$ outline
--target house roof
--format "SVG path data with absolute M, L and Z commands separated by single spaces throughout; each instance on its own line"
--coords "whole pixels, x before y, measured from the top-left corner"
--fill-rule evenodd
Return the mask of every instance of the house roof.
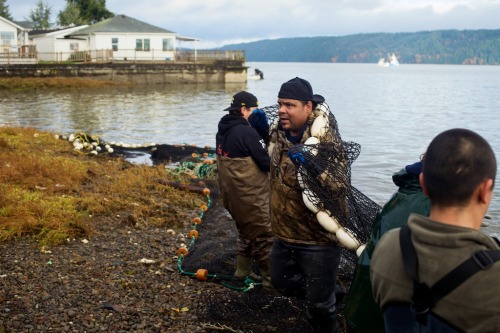
M 44 35 L 60 30 L 58 29 L 40 29 L 42 30 L 37 29 L 35 30 L 33 30 L 29 31 L 29 36 L 31 37 L 40 35 Z
M 30 30 L 26 28 L 20 25 L 19 26 L 19 22 L 16 22 L 8 20 L 8 19 L 1 16 L 0 15 L 0 20 L 1 20 L 11 25 L 17 29 L 24 31 L 28 30 Z
M 13 21 L 13 22 L 22 27 L 29 30 L 32 29 L 33 29 L 33 22 L 27 21 Z
M 29 32 L 30 39 L 31 38 L 43 37 L 48 36 L 55 36 L 59 35 L 63 36 L 68 35 L 71 33 L 82 29 L 88 27 L 88 25 L 82 25 L 80 26 L 76 26 L 67 28 L 63 28 L 48 30 L 33 30 Z
M 149 24 L 124 15 L 118 15 L 99 22 L 88 27 L 77 31 L 70 34 L 70 36 L 85 35 L 93 33 L 109 32 L 120 33 L 172 33 L 174 32 L 165 29 L 154 26 Z

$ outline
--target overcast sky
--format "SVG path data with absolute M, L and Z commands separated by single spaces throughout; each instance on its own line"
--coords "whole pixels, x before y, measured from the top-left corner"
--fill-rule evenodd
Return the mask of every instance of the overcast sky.
M 445 29 L 500 29 L 500 0 L 244 0 L 106 0 L 106 7 L 115 14 L 123 14 L 159 27 L 173 31 L 182 36 L 195 37 L 201 39 L 200 46 L 211 47 L 221 46 L 226 44 L 287 37 L 341 36 L 359 33 L 382 32 L 410 32 Z M 38 0 L 6 0 L 14 20 L 20 21 L 26 19 Z M 53 22 L 57 21 L 57 15 L 65 6 L 66 0 L 44 0 L 51 8 Z

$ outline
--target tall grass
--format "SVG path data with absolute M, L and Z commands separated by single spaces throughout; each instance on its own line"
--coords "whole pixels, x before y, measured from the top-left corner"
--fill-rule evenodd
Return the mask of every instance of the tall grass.
M 22 237 L 34 237 L 43 245 L 61 244 L 67 239 L 81 236 L 92 237 L 95 224 L 103 221 L 119 223 L 121 218 L 136 226 L 153 224 L 160 226 L 179 227 L 191 219 L 203 202 L 203 196 L 168 187 L 159 183 L 158 179 L 181 181 L 186 181 L 188 176 L 170 175 L 162 165 L 156 167 L 133 165 L 120 158 L 111 158 L 105 154 L 90 156 L 74 150 L 71 144 L 66 141 L 55 139 L 53 134 L 29 128 L 0 127 L 0 242 Z

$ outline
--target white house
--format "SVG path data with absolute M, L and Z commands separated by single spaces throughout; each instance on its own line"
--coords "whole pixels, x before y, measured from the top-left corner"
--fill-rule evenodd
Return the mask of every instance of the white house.
M 23 52 L 22 47 L 28 44 L 28 33 L 29 29 L 23 27 L 18 24 L 0 16 L 0 54 L 13 53 L 18 54 L 18 52 Z
M 31 43 L 36 46 L 38 56 L 38 60 L 45 61 L 57 61 L 68 60 L 71 56 L 72 53 L 82 50 L 87 50 L 88 48 L 87 41 L 82 39 L 65 37 L 73 32 L 87 27 L 89 25 L 80 26 L 50 31 L 46 32 L 42 31 L 35 34 L 30 34 Z
M 180 57 L 180 53 L 176 53 L 177 42 L 183 41 L 194 42 L 194 60 L 197 56 L 196 45 L 197 38 L 182 37 L 171 31 L 151 25 L 124 15 L 117 15 L 92 25 L 85 25 L 55 30 L 30 31 L 28 37 L 28 29 L 19 24 L 0 17 L 0 31 L 1 35 L 0 58 L 6 58 L 5 52 L 9 52 L 8 59 L 9 63 L 13 63 L 12 58 L 28 58 L 32 61 L 57 61 L 76 60 L 84 61 L 107 60 L 173 60 Z
M 124 15 L 117 15 L 115 16 L 71 33 L 66 36 L 68 38 L 86 41 L 86 50 L 112 50 L 113 60 L 173 60 L 175 57 L 176 45 L 176 40 L 185 40 L 196 41 L 196 39 L 184 37 L 180 37 L 175 33 L 171 31 L 151 25 Z

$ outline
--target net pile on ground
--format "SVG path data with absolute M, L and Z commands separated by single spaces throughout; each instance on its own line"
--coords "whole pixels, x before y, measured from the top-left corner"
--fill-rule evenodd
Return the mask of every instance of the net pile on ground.
M 199 297 L 201 305 L 197 310 L 197 316 L 207 332 L 238 332 L 253 333 L 272 332 L 305 333 L 312 332 L 311 326 L 307 321 L 305 317 L 305 305 L 295 299 L 280 296 L 279 294 L 270 292 L 254 291 L 249 293 L 245 293 L 230 291 L 226 289 L 205 293 Z
M 235 284 L 231 281 L 235 266 L 237 233 L 234 222 L 217 198 L 217 188 L 211 188 L 211 199 L 208 210 L 204 211 L 199 222 L 195 225 L 197 238 L 192 238 L 187 254 L 179 256 L 179 270 L 186 275 L 197 278 L 199 270 L 206 271 L 202 279 L 220 283 L 229 288 L 221 288 L 203 292 L 200 296 L 200 304 L 197 310 L 198 317 L 208 331 L 249 332 L 310 332 L 310 327 L 305 317 L 305 304 L 300 300 L 284 297 L 277 293 L 264 291 L 258 283 L 248 279 L 245 285 Z M 303 186 L 308 189 L 306 197 L 317 209 L 329 212 L 334 218 L 360 242 L 365 243 L 369 235 L 371 225 L 380 207 L 350 184 L 350 166 L 359 155 L 360 145 L 350 142 L 343 142 L 340 153 L 336 147 L 325 142 L 306 146 L 299 145 L 295 149 L 304 157 L 295 164 Z M 356 251 L 343 248 L 337 283 L 347 289 L 352 279 L 357 261 Z M 263 108 L 270 122 L 270 128 L 277 123 L 277 106 Z M 349 185 L 332 189 L 324 186 L 325 181 L 336 182 Z M 340 168 L 337 161 L 341 153 L 348 166 Z M 328 117 L 330 126 L 338 126 L 330 112 Z M 342 316 L 343 304 L 339 304 L 340 315 Z
M 302 301 L 296 299 L 284 297 L 274 291 L 264 291 L 260 284 L 248 279 L 244 285 L 237 284 L 232 281 L 236 259 L 236 247 L 237 231 L 233 220 L 218 200 L 216 189 L 211 189 L 211 206 L 203 214 L 202 220 L 196 227 L 198 238 L 189 245 L 189 250 L 186 255 L 179 258 L 180 269 L 183 274 L 195 277 L 197 272 L 201 269 L 207 272 L 206 277 L 207 281 L 219 283 L 228 288 L 215 288 L 211 290 L 205 289 L 200 298 L 197 313 L 198 318 L 207 331 L 246 332 L 310 332 L 310 328 L 305 316 L 305 306 Z

